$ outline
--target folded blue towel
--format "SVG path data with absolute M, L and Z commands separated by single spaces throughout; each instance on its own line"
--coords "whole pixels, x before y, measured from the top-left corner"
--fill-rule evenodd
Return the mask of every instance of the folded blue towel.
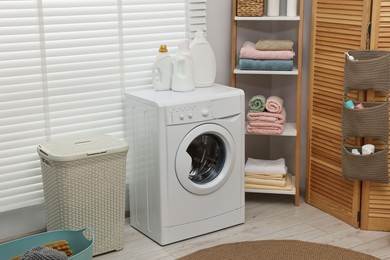
M 239 68 L 243 70 L 256 70 L 277 71 L 291 71 L 293 68 L 293 61 L 291 60 L 264 60 L 244 59 L 240 59 L 239 62 Z

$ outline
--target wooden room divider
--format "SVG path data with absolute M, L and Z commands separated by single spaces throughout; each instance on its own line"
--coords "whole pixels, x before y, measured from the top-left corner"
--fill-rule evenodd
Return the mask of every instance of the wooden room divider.
M 343 177 L 341 159 L 342 135 L 341 113 L 343 102 L 345 52 L 349 50 L 390 50 L 390 0 L 313 0 L 312 13 L 312 27 L 309 94 L 306 191 L 306 202 L 338 218 L 355 227 L 368 230 L 390 230 L 390 184 L 385 184 L 369 181 L 351 180 Z M 351 94 L 351 98 L 362 101 L 385 101 L 385 95 L 378 95 L 373 91 L 358 91 Z

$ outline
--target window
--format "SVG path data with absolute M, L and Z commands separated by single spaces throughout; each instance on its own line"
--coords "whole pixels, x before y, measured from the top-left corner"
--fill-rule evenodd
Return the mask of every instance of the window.
M 93 134 L 106 134 L 122 139 L 125 135 L 125 112 L 124 93 L 128 87 L 151 86 L 151 68 L 159 46 L 162 42 L 167 45 L 171 54 L 175 53 L 177 45 L 185 39 L 191 38 L 197 29 L 206 29 L 206 0 L 71 0 L 67 1 L 55 0 L 2 0 L 0 5 L 0 208 L 1 212 L 43 203 L 43 196 L 40 163 L 36 149 L 39 144 L 49 141 Z

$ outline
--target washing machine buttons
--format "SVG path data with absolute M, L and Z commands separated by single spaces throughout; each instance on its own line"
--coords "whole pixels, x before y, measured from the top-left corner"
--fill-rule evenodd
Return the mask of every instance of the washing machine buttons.
M 212 118 L 212 111 L 210 102 L 205 102 L 197 104 L 181 105 L 180 105 L 169 108 L 168 112 L 169 114 L 168 124 L 182 124 L 186 123 L 199 122 L 203 120 L 208 120 Z
M 183 114 L 179 114 L 179 118 L 180 120 L 184 120 L 185 119 L 185 115 Z M 193 118 L 193 114 L 192 113 L 188 113 L 187 115 L 188 119 L 192 119 Z
M 203 117 L 207 117 L 209 114 L 209 110 L 205 108 L 201 109 L 201 114 Z

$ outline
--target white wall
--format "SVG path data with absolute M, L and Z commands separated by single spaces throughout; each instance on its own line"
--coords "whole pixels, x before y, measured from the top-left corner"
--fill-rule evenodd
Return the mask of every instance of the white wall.
M 220 84 L 230 85 L 230 76 L 231 52 L 230 54 L 231 46 L 231 0 L 209 0 L 207 3 L 207 38 L 214 51 L 216 57 L 217 63 L 217 71 L 216 82 Z

